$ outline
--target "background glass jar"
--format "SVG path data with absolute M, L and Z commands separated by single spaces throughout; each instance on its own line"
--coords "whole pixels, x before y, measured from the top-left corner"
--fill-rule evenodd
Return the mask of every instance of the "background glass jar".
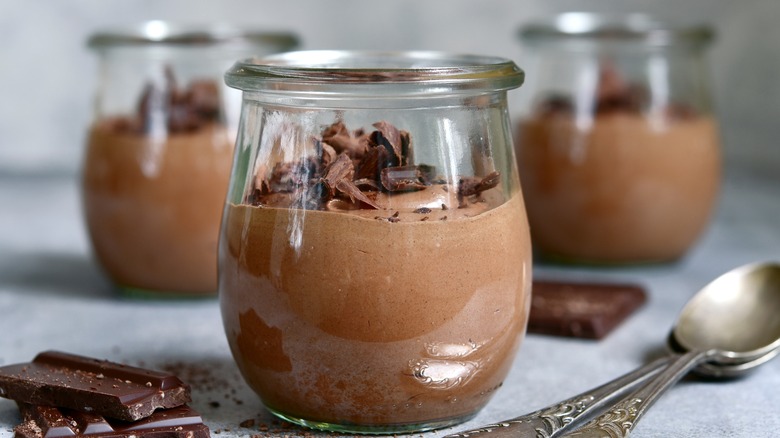
M 424 52 L 396 53 L 320 51 L 290 53 L 237 64 L 226 75 L 227 83 L 244 91 L 242 118 L 220 242 L 220 299 L 225 330 L 234 357 L 246 380 L 273 413 L 298 424 L 335 431 L 392 433 L 448 426 L 471 417 L 487 402 L 506 376 L 526 327 L 530 298 L 531 263 L 530 240 L 514 159 L 506 98 L 507 90 L 521 85 L 523 74 L 512 62 L 503 59 Z
M 550 23 L 528 25 L 519 33 L 528 53 L 528 98 L 518 124 L 517 155 L 535 251 L 545 258 L 568 262 L 621 263 L 669 261 L 681 257 L 705 229 L 716 201 L 720 178 L 720 154 L 716 122 L 712 109 L 705 53 L 713 35 L 707 27 L 674 27 L 640 15 L 608 17 L 585 13 L 566 13 Z
M 136 29 L 101 32 L 93 35 L 87 44 L 99 55 L 100 71 L 94 119 L 90 128 L 83 170 L 83 203 L 88 230 L 97 260 L 116 284 L 128 293 L 154 295 L 215 295 L 217 287 L 217 243 L 222 209 L 227 188 L 240 109 L 240 93 L 224 86 L 223 74 L 236 59 L 284 51 L 298 44 L 294 35 L 277 33 L 273 34 L 219 27 L 205 29 L 179 27 L 160 21 L 150 21 Z

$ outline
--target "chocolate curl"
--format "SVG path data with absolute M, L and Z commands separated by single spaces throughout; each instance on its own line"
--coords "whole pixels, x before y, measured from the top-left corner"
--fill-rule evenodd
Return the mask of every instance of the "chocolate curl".
M 354 174 L 354 167 L 347 153 L 342 153 L 325 169 L 325 174 L 321 180 L 329 190 L 331 197 L 335 196 L 338 191 L 349 197 L 352 202 L 359 201 L 376 209 L 380 207 L 376 204 L 364 194 L 360 190 L 352 181 Z
M 466 206 L 466 198 L 472 196 L 478 196 L 483 192 L 497 186 L 500 181 L 500 175 L 498 171 L 494 171 L 483 178 L 472 177 L 462 178 L 459 180 L 457 194 L 459 208 L 462 208 Z
M 420 166 L 401 166 L 397 167 L 390 167 L 382 169 L 381 174 L 381 178 L 382 186 L 387 190 L 391 192 L 411 191 L 420 190 L 430 185 L 430 181 L 427 177 L 426 173 L 422 170 Z
M 361 131 L 357 131 L 353 133 L 348 130 L 342 121 L 337 121 L 322 132 L 322 142 L 332 147 L 334 151 L 338 154 L 346 152 L 353 161 L 353 164 L 357 163 L 361 157 L 365 154 L 368 148 L 368 141 L 366 135 Z

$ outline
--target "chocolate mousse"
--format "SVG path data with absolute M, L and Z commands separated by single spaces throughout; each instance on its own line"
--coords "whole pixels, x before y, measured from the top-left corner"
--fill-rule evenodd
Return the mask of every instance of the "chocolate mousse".
M 547 96 L 528 119 L 521 121 L 518 138 L 517 156 L 534 246 L 542 256 L 564 261 L 603 263 L 628 263 L 667 261 L 679 258 L 697 239 L 707 224 L 717 198 L 720 176 L 720 158 L 717 126 L 713 117 L 688 106 L 672 102 L 661 105 L 652 102 L 646 90 L 619 77 L 612 68 L 604 68 L 592 109 L 580 111 L 567 96 Z
M 179 88 L 170 70 L 165 88 L 148 85 L 139 101 L 137 113 L 132 115 L 107 117 L 96 121 L 90 131 L 83 175 L 83 199 L 89 233 L 97 259 L 117 284 L 128 290 L 195 295 L 215 294 L 217 286 L 217 243 L 222 210 L 231 168 L 234 139 L 221 121 L 220 101 L 216 81 L 194 80 L 187 87 Z
M 371 132 L 350 131 L 339 121 L 312 141 L 312 159 L 258 167 L 242 201 L 227 204 L 220 244 L 220 294 L 223 318 L 229 343 L 244 377 L 272 412 L 305 424 L 355 425 L 365 431 L 402 430 L 419 425 L 429 428 L 458 422 L 475 414 L 503 382 L 525 331 L 530 303 L 530 243 L 522 196 L 512 183 L 501 183 L 499 172 L 445 179 L 431 166 L 414 163 L 411 135 L 381 121 Z

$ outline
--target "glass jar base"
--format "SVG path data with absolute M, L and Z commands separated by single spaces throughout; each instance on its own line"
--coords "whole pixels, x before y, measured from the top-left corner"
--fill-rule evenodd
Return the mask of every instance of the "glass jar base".
M 537 250 L 534 254 L 534 262 L 540 265 L 550 265 L 577 266 L 597 268 L 610 268 L 656 266 L 674 265 L 684 258 L 685 254 L 662 257 L 641 257 L 621 258 L 615 257 L 609 258 L 578 255 L 572 255 L 550 251 Z
M 120 285 L 116 286 L 123 297 L 142 300 L 188 300 L 211 299 L 215 299 L 217 295 L 216 291 L 212 292 L 195 292 L 183 291 L 163 290 L 149 289 Z
M 341 423 L 333 423 L 318 421 L 312 421 L 285 414 L 285 413 L 266 407 L 269 412 L 281 419 L 291 423 L 311 429 L 319 430 L 329 432 L 374 435 L 391 435 L 424 432 L 448 427 L 463 423 L 474 417 L 476 413 L 459 417 L 443 419 L 417 423 L 408 423 L 377 425 L 372 425 Z

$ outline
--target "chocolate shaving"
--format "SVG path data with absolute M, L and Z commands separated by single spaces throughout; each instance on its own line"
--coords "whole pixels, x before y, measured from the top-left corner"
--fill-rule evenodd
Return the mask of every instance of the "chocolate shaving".
M 381 190 L 380 186 L 375 180 L 366 178 L 362 178 L 360 179 L 356 179 L 353 181 L 358 188 L 375 191 Z
M 354 170 L 352 162 L 347 153 L 342 153 L 337 157 L 335 161 L 328 166 L 322 179 L 329 191 L 331 197 L 335 196 L 337 190 L 348 196 L 352 202 L 359 201 L 364 203 L 375 209 L 380 209 L 373 201 L 360 191 L 353 181 Z
M 381 170 L 381 178 L 382 186 L 387 190 L 391 192 L 410 191 L 420 190 L 431 184 L 425 179 L 425 175 L 418 166 L 401 166 L 397 167 L 388 167 Z
M 422 190 L 434 184 L 443 184 L 443 190 L 447 191 L 446 181 L 436 174 L 436 167 L 423 164 L 412 164 L 412 145 L 410 132 L 400 130 L 386 121 L 374 123 L 375 130 L 367 134 L 361 129 L 350 132 L 342 121 L 338 121 L 322 130 L 321 139 L 312 137 L 314 152 L 305 159 L 293 162 L 280 162 L 275 164 L 270 172 L 263 166 L 258 167 L 252 190 L 247 194 L 246 202 L 255 206 L 269 206 L 314 209 L 328 209 L 335 198 L 340 202 L 351 202 L 351 205 L 338 204 L 343 208 L 352 209 L 362 208 L 381 209 L 377 201 L 379 193 L 392 193 Z M 476 195 L 498 184 L 498 172 L 483 179 L 469 178 L 462 179 L 459 187 L 461 203 L 469 196 Z M 442 210 L 448 207 L 442 203 Z
M 376 181 L 381 181 L 381 173 L 383 169 L 390 167 L 405 166 L 411 162 L 411 137 L 408 132 L 399 130 L 387 122 L 378 122 L 373 125 L 378 129 L 367 135 L 367 149 L 357 165 L 356 179 L 372 179 Z
M 598 115 L 614 114 L 616 113 L 641 114 L 650 106 L 651 96 L 646 86 L 642 84 L 628 82 L 612 64 L 605 63 L 601 68 L 592 107 L 587 109 Z M 543 99 L 537 106 L 536 112 L 543 117 L 560 115 L 571 116 L 575 111 L 575 104 L 569 96 L 557 94 L 552 94 Z M 665 116 L 671 119 L 687 119 L 695 117 L 697 113 L 696 109 L 688 105 L 676 102 L 669 102 L 663 112 Z
M 330 190 L 331 196 L 335 196 L 338 183 L 342 181 L 351 181 L 354 174 L 354 169 L 350 159 L 346 153 L 342 153 L 325 169 L 325 174 L 322 178 L 322 180 Z
M 541 102 L 538 106 L 537 111 L 541 116 L 549 116 L 559 114 L 569 115 L 574 113 L 574 107 L 573 103 L 569 97 L 555 94 L 548 96 L 544 99 Z
M 218 84 L 214 81 L 204 79 L 194 80 L 184 89 L 179 88 L 171 66 L 166 66 L 165 71 L 165 85 L 161 87 L 151 82 L 147 83 L 139 100 L 137 108 L 137 116 L 144 131 L 148 132 L 156 128 L 156 115 L 162 115 L 166 123 L 167 132 L 188 132 L 196 130 L 208 123 L 218 120 L 221 106 Z
M 338 154 L 334 148 L 330 145 L 324 142 L 315 139 L 315 143 L 318 149 L 319 147 L 320 163 L 323 168 L 326 167 L 336 160 Z
M 458 185 L 457 197 L 460 209 L 466 206 L 466 198 L 473 196 L 478 196 L 483 192 L 497 186 L 500 181 L 500 174 L 496 170 L 481 179 L 474 177 L 460 178 Z
M 373 124 L 377 130 L 370 135 L 370 140 L 376 144 L 385 146 L 393 154 L 392 158 L 394 165 L 398 165 L 405 166 L 411 164 L 411 137 L 408 132 L 399 130 L 394 126 L 385 121 L 381 121 Z
M 350 132 L 342 121 L 338 121 L 325 129 L 322 133 L 322 141 L 333 148 L 337 155 L 346 152 L 356 165 L 364 154 L 365 155 L 368 145 L 368 141 L 367 137 L 361 129 L 354 132 Z
M 369 148 L 360 161 L 357 167 L 356 176 L 355 174 L 356 179 L 370 179 L 376 181 L 380 181 L 381 177 L 381 170 L 390 165 L 390 154 L 386 148 L 382 147 L 379 147 L 375 144 Z

